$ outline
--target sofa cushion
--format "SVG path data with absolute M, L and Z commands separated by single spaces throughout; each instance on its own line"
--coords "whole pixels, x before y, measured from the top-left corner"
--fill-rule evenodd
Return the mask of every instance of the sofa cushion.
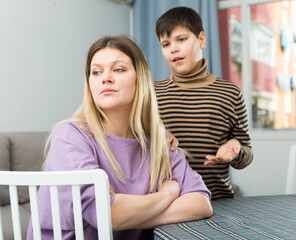
M 5 206 L 2 206 L 1 209 L 2 220 L 3 228 L 3 239 L 8 240 L 14 240 L 12 221 L 11 212 L 11 206 L 9 205 Z M 19 207 L 20 219 L 21 227 L 22 239 L 26 239 L 27 230 L 30 218 L 30 214 L 23 205 L 20 205 Z
M 10 157 L 9 146 L 9 142 L 8 138 L 4 135 L 0 133 L 0 171 L 10 171 Z M 9 204 L 9 191 L 7 186 L 0 186 L 0 206 L 2 206 L 8 204 Z
M 9 138 L 10 144 L 10 152 L 11 160 L 10 167 L 12 171 L 40 171 L 42 167 L 44 161 L 43 152 L 44 146 L 48 133 L 49 132 L 12 132 L 4 134 Z M 24 203 L 29 201 L 29 196 L 28 189 L 24 187 L 18 187 L 18 195 L 20 203 Z

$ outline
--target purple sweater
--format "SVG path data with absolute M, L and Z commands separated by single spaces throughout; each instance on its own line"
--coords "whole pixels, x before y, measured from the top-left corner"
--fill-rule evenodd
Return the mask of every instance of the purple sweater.
M 113 188 L 115 193 L 131 194 L 138 195 L 144 195 L 149 193 L 150 167 L 149 152 L 147 151 L 143 165 L 139 172 L 142 157 L 142 150 L 140 145 L 136 139 L 127 139 L 108 134 L 107 139 L 111 150 L 121 167 L 126 178 L 126 182 L 122 183 L 116 178 L 106 157 L 102 149 L 92 134 L 87 132 L 71 122 L 64 122 L 55 129 L 52 135 L 51 144 L 45 169 L 45 171 L 80 170 L 102 168 L 108 175 L 110 184 Z M 191 192 L 198 192 L 204 194 L 210 198 L 211 194 L 205 185 L 201 177 L 197 172 L 193 171 L 186 160 L 183 152 L 179 150 L 170 153 L 170 156 L 173 179 L 179 182 L 181 191 L 180 195 Z M 85 239 L 96 239 L 97 237 L 94 195 L 94 190 L 93 186 L 85 185 L 81 187 L 82 207 L 84 222 Z M 75 239 L 73 210 L 72 205 L 71 190 L 69 186 L 59 188 L 59 192 L 61 209 L 61 223 L 63 239 Z M 43 204 L 50 202 L 49 187 L 40 187 L 38 194 L 38 198 L 40 209 L 40 220 L 42 232 L 42 239 L 53 239 L 53 230 L 51 212 L 51 208 L 49 204 Z M 138 229 L 134 230 L 129 230 L 113 232 L 114 239 L 139 239 L 144 230 Z M 30 222 L 27 235 L 27 239 L 33 239 L 31 220 Z M 113 203 L 115 196 L 110 194 L 110 202 Z

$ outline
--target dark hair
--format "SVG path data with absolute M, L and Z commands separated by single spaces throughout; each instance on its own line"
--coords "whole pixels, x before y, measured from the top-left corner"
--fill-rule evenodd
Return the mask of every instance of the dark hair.
M 159 38 L 165 34 L 169 37 L 174 28 L 178 26 L 182 26 L 187 28 L 198 38 L 200 32 L 204 31 L 203 29 L 202 20 L 200 16 L 196 11 L 191 8 L 185 7 L 176 7 L 169 10 L 163 14 L 159 17 L 156 23 L 156 33 L 158 37 Z

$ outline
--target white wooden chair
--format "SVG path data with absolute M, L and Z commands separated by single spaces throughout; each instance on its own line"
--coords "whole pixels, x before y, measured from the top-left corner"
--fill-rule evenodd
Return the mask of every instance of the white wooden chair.
M 108 176 L 103 170 L 99 169 L 95 170 L 70 171 L 44 172 L 26 172 L 0 171 L 0 185 L 8 185 L 10 194 L 12 216 L 14 236 L 15 239 L 21 239 L 21 232 L 19 211 L 17 190 L 17 186 L 28 186 L 30 199 L 31 213 L 34 239 L 41 239 L 41 233 L 37 200 L 37 186 L 49 186 L 51 198 L 54 239 L 62 239 L 59 207 L 58 190 L 58 186 L 63 185 L 72 185 L 72 194 L 74 214 L 75 230 L 75 235 L 76 239 L 84 239 L 80 191 L 80 185 L 89 184 L 94 184 L 95 190 L 97 217 L 97 222 L 98 236 L 100 240 L 109 240 L 113 239 L 112 234 L 112 229 L 110 205 L 109 188 Z M 1 208 L 0 210 L 0 240 L 2 240 L 3 236 L 1 216 Z
M 295 194 L 296 192 L 296 145 L 293 145 L 290 149 L 289 154 L 289 158 L 287 176 L 286 189 L 285 193 L 288 194 Z

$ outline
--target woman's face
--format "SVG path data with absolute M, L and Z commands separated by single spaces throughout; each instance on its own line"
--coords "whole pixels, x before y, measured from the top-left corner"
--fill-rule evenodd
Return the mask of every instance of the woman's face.
M 96 52 L 92 59 L 90 69 L 89 83 L 91 92 L 94 100 L 97 107 L 101 108 L 105 113 L 112 111 L 130 111 L 133 101 L 135 95 L 136 87 L 136 72 L 133 66 L 131 59 L 125 54 L 117 49 L 107 47 Z

